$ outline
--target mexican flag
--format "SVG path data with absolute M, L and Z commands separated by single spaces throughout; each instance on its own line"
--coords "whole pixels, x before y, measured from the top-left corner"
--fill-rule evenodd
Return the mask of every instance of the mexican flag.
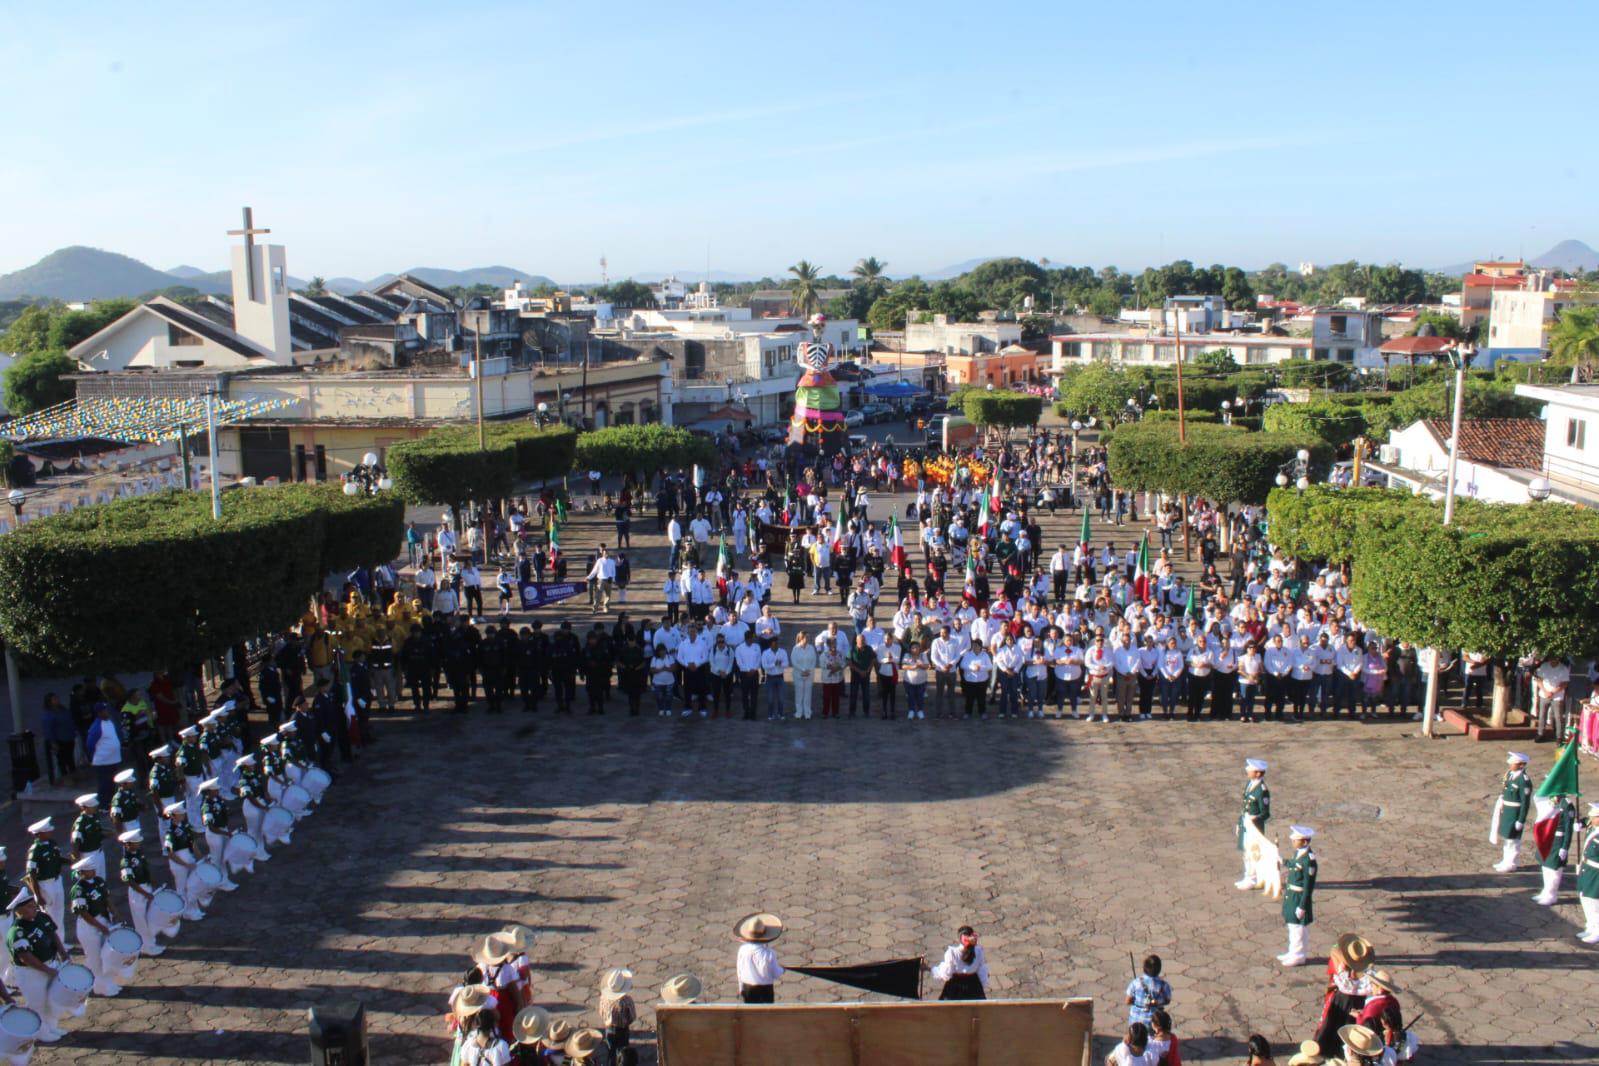
M 991 506 L 989 489 L 985 488 L 982 492 L 980 498 L 978 524 L 978 534 L 986 538 L 989 534 L 991 519 Z
M 897 516 L 891 516 L 890 523 L 890 562 L 897 571 L 903 571 L 906 566 L 906 554 L 903 542 L 902 532 L 897 521 Z
M 977 576 L 976 565 L 976 552 L 974 546 L 968 546 L 964 578 L 965 583 L 971 583 L 975 582 Z
M 1196 597 L 1194 588 L 1190 587 L 1188 593 L 1185 614 L 1191 617 L 1198 617 L 1199 613 Z
M 1085 506 L 1083 510 L 1079 541 L 1080 545 L 1086 550 L 1091 542 L 1091 535 L 1090 514 L 1089 509 Z
M 1134 592 L 1142 602 L 1147 604 L 1150 600 L 1150 568 L 1148 550 L 1148 535 L 1147 530 L 1142 537 L 1135 565 L 1134 582 Z
M 1559 822 L 1560 806 L 1556 801 L 1561 796 L 1573 797 L 1579 794 L 1577 738 L 1573 737 L 1562 750 L 1536 792 L 1534 800 L 1536 814 L 1533 833 L 1540 859 L 1548 856 L 1552 846 L 1554 833 Z
M 559 537 L 561 522 L 552 519 L 548 536 L 549 548 L 549 558 L 552 565 L 559 558 L 560 550 Z
M 724 576 L 733 570 L 733 559 L 724 533 L 720 538 L 716 571 L 718 577 Z

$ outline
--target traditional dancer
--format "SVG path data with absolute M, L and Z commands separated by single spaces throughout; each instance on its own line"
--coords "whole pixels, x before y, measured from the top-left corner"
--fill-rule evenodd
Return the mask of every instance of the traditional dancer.
M 943 1000 L 986 1000 L 985 988 L 990 978 L 985 953 L 972 926 L 962 926 L 958 932 L 959 943 L 946 948 L 943 958 L 932 970 L 932 976 L 945 983 L 938 999 Z
M 774 984 L 785 972 L 770 944 L 780 937 L 784 930 L 783 922 L 776 916 L 765 912 L 745 916 L 735 925 L 735 937 L 742 942 L 737 954 L 736 968 L 741 1000 L 747 1004 L 770 1004 L 775 1002 Z

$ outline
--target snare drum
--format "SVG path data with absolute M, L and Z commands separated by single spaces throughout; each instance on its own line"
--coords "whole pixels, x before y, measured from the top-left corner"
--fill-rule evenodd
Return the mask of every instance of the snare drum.
M 257 844 L 253 837 L 241 831 L 233 833 L 228 839 L 224 848 L 224 864 L 229 875 L 240 871 L 253 872 L 254 859 L 257 851 Z
M 224 882 L 224 878 L 220 869 L 213 861 L 199 861 L 190 874 L 189 884 L 194 894 L 194 902 L 202 908 L 208 906 Z
M 293 813 L 283 806 L 273 806 L 266 811 L 262 819 L 261 829 L 267 843 L 273 846 L 285 845 L 290 843 L 295 817 Z
M 62 965 L 48 986 L 47 997 L 52 1006 L 59 1012 L 67 1012 L 77 1017 L 84 1013 L 86 1002 L 94 982 L 94 976 L 87 966 L 70 962 Z
M 0 1054 L 8 1057 L 15 1061 L 24 1061 L 33 1049 L 35 1040 L 42 1026 L 39 1014 L 25 1007 L 13 1005 L 0 1010 Z
M 323 795 L 332 782 L 332 777 L 328 772 L 319 767 L 312 766 L 306 770 L 300 783 L 310 794 L 312 803 L 319 803 Z
M 310 812 L 311 798 L 310 793 L 304 788 L 299 785 L 292 784 L 284 789 L 281 801 L 281 806 L 292 814 L 296 819 L 301 818 Z
M 143 939 L 135 929 L 126 926 L 113 928 L 105 938 L 102 950 L 101 968 L 106 975 L 120 981 L 131 979 L 143 946 Z
M 147 923 L 153 935 L 175 936 L 180 926 L 186 902 L 176 891 L 170 888 L 161 888 L 154 893 L 149 903 L 147 911 Z

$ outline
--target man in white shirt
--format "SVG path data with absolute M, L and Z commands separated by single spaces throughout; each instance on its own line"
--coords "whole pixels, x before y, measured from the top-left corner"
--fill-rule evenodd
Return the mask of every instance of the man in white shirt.
M 689 530 L 696 543 L 703 548 L 708 543 L 708 539 L 712 529 L 711 524 L 703 514 L 695 517 L 690 523 Z
M 1337 649 L 1335 657 L 1336 672 L 1334 679 L 1336 697 L 1334 713 L 1346 706 L 1351 717 L 1357 713 L 1365 658 L 1365 651 L 1359 647 L 1355 633 L 1346 633 L 1342 646 Z
M 1562 659 L 1549 659 L 1542 662 L 1535 670 L 1533 684 L 1536 728 L 1540 739 L 1547 733 L 1557 731 L 1561 721 L 1565 716 L 1566 698 L 1571 674 L 1570 667 Z
M 746 1004 L 770 1004 L 775 1002 L 774 983 L 786 972 L 769 944 L 777 939 L 783 932 L 782 922 L 774 915 L 758 913 L 745 917 L 735 926 L 735 936 L 742 942 L 736 956 L 736 971 L 741 1000 Z
M 950 628 L 946 626 L 941 628 L 939 636 L 931 642 L 929 657 L 934 670 L 935 696 L 938 706 L 938 714 L 945 718 L 956 718 L 954 705 L 955 695 L 955 684 L 961 653 L 958 643 L 952 638 Z
M 766 690 L 767 721 L 783 720 L 787 717 L 784 699 L 784 688 L 789 661 L 787 652 L 773 638 L 760 656 L 760 670 Z
M 744 642 L 735 649 L 734 656 L 735 675 L 739 688 L 744 720 L 755 721 L 762 659 L 762 650 L 755 640 L 753 632 L 746 632 Z
M 675 652 L 676 659 L 682 670 L 682 680 L 684 696 L 684 716 L 688 715 L 692 704 L 697 704 L 697 708 L 703 716 L 706 708 L 709 654 L 710 643 L 697 624 L 691 623 L 686 634 L 681 638 Z
M 596 582 L 595 601 L 591 608 L 591 612 L 608 613 L 609 605 L 616 577 L 616 564 L 603 546 L 598 549 L 597 559 L 586 578 Z M 481 597 L 478 603 L 481 607 Z

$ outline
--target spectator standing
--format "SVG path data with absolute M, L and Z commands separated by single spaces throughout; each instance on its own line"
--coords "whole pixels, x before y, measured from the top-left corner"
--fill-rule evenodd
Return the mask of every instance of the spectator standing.
M 122 762 L 122 739 L 108 703 L 101 701 L 95 707 L 95 720 L 88 729 L 85 746 L 96 775 L 96 789 L 102 809 L 108 808 L 115 785 L 114 778 Z

